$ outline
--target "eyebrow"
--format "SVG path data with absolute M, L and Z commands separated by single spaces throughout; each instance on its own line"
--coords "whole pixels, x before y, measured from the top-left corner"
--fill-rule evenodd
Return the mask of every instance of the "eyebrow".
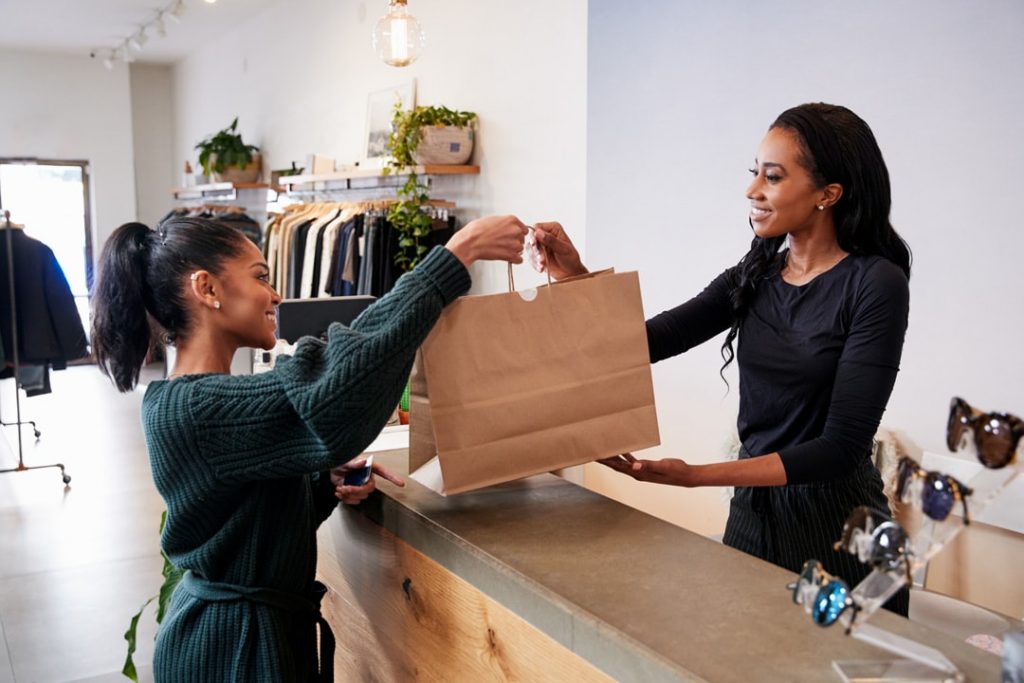
M 786 170 L 782 164 L 774 162 L 764 162 L 761 166 L 765 168 L 776 168 L 780 169 L 784 171 Z M 755 159 L 755 166 L 759 165 L 757 159 Z
M 266 263 L 259 262 L 251 264 L 250 268 L 258 267 L 259 268 L 269 271 L 269 267 Z

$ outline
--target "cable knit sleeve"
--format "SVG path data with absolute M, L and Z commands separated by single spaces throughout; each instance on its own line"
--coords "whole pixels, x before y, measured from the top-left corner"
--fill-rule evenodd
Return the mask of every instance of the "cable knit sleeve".
M 370 307 L 349 328 L 336 323 L 330 326 L 326 342 L 312 338 L 301 339 L 293 356 L 280 358 L 273 372 L 252 376 L 212 376 L 192 381 L 188 407 L 204 456 L 216 477 L 256 480 L 322 472 L 360 455 L 378 434 L 397 405 L 411 369 L 415 352 L 436 322 L 444 307 L 470 288 L 469 272 L 449 250 L 438 246 L 411 272 L 400 279 L 394 290 Z

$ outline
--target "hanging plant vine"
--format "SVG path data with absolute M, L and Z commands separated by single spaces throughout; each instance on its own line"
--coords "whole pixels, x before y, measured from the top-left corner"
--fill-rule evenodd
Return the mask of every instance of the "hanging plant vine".
M 429 200 L 428 187 L 415 172 L 408 171 L 415 166 L 413 155 L 421 140 L 421 129 L 425 126 L 454 126 L 460 128 L 473 125 L 477 118 L 476 113 L 452 110 L 445 107 L 431 107 L 419 106 L 407 111 L 403 110 L 400 99 L 395 105 L 388 147 L 391 157 L 384 171 L 384 175 L 409 173 L 407 179 L 397 191 L 398 200 L 389 208 L 387 219 L 399 233 L 399 249 L 394 258 L 395 262 L 403 272 L 411 271 L 430 248 L 425 242 L 432 230 L 432 217 L 422 210 Z

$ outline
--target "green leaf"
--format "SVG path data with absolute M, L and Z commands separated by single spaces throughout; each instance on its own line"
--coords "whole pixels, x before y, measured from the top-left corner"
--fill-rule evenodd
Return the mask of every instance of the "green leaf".
M 132 618 L 127 631 L 125 632 L 124 637 L 128 644 L 127 656 L 121 673 L 133 681 L 138 682 L 138 674 L 133 660 L 133 656 L 137 647 L 137 631 L 138 623 L 144 610 L 157 597 L 155 596 L 150 598 L 141 606 L 139 610 Z

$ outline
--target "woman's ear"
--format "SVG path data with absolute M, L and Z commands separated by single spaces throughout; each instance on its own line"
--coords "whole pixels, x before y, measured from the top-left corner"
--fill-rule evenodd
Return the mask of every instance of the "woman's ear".
M 218 296 L 215 279 L 209 271 L 203 270 L 199 270 L 191 273 L 189 277 L 190 284 L 189 291 L 191 295 L 200 305 L 213 309 L 220 309 L 221 305 Z
M 831 183 L 822 188 L 822 198 L 819 203 L 824 205 L 827 208 L 834 206 L 840 199 L 843 193 L 843 186 L 837 183 Z

